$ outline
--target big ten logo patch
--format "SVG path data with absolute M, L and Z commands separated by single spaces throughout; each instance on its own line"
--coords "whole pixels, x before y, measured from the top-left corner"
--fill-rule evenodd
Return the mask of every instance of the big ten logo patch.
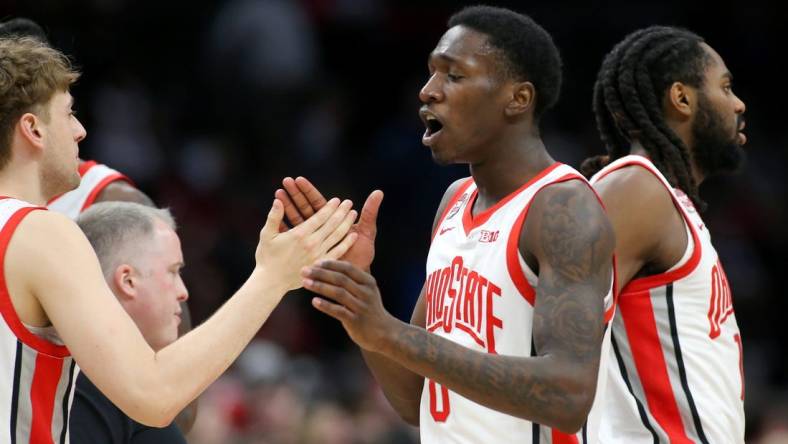
M 499 236 L 499 230 L 491 231 L 485 230 L 481 230 L 479 240 L 479 242 L 486 243 L 492 243 L 497 241 Z

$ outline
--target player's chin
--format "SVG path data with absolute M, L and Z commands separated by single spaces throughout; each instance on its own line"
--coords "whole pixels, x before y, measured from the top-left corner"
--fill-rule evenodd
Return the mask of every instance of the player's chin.
M 430 147 L 431 155 L 435 163 L 441 166 L 445 166 L 457 163 L 457 153 L 446 147 L 452 145 L 444 144 L 436 145 Z
M 432 158 L 435 163 L 439 165 L 444 166 L 451 164 L 451 161 L 444 155 L 440 152 L 433 149 L 431 152 Z

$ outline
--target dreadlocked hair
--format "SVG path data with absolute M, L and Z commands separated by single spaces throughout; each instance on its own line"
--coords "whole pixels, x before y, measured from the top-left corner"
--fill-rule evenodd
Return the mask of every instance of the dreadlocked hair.
M 680 82 L 699 89 L 704 83 L 704 72 L 708 62 L 708 56 L 700 44 L 704 40 L 699 36 L 684 29 L 662 26 L 654 26 L 631 33 L 606 55 L 598 74 L 593 93 L 593 110 L 601 139 L 608 154 L 587 159 L 581 165 L 581 172 L 589 178 L 607 164 L 630 153 L 632 143 L 637 141 L 645 148 L 651 160 L 673 186 L 685 192 L 699 210 L 704 210 L 706 205 L 699 197 L 698 186 L 691 173 L 690 153 L 685 143 L 667 125 L 661 103 L 665 94 L 674 82 Z

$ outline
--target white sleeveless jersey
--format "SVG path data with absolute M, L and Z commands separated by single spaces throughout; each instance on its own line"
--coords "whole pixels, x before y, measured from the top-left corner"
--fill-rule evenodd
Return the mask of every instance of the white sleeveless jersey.
M 80 213 L 92 205 L 100 193 L 111 183 L 120 180 L 132 183 L 126 176 L 111 168 L 93 161 L 85 161 L 79 165 L 79 173 L 81 177 L 80 185 L 75 189 L 52 199 L 47 205 L 48 208 L 66 215 L 73 220 L 76 220 Z
M 46 209 L 11 198 L 0 198 L 0 312 L 3 318 L 0 322 L 0 378 L 3 382 L 0 386 L 0 417 L 3 423 L 0 427 L 0 443 L 31 444 L 68 443 L 68 417 L 74 393 L 73 389 L 78 371 L 76 365 L 67 348 L 36 335 L 23 324 L 15 311 L 6 285 L 5 268 L 5 258 L 8 245 L 18 224 L 30 211 Z
M 602 424 L 602 443 L 695 443 L 716 444 L 743 443 L 745 423 L 743 404 L 744 395 L 741 339 L 734 312 L 731 293 L 725 273 L 711 241 L 710 234 L 689 198 L 681 191 L 674 188 L 646 157 L 631 155 L 612 162 L 592 178 L 592 184 L 602 180 L 611 172 L 628 166 L 639 166 L 650 172 L 663 183 L 683 217 L 689 236 L 684 259 L 665 273 L 634 279 L 623 288 L 619 297 L 617 314 L 612 324 L 612 359 L 608 367 L 609 379 Z
M 474 350 L 495 354 L 526 357 L 536 355 L 532 343 L 532 324 L 537 277 L 528 267 L 519 252 L 518 243 L 522 227 L 534 195 L 545 186 L 569 180 L 586 180 L 571 167 L 556 163 L 489 209 L 473 216 L 470 212 L 478 190 L 471 177 L 466 180 L 448 203 L 434 234 L 427 261 L 426 300 L 426 327 L 428 331 Z M 597 443 L 598 407 L 605 390 L 598 386 L 594 407 L 587 423 L 577 435 L 570 435 L 485 407 L 446 389 L 433 381 L 425 379 L 420 408 L 420 424 L 421 442 L 425 444 L 448 443 L 462 444 L 495 443 L 539 444 L 582 443 Z M 606 320 L 613 315 L 612 290 L 606 298 Z M 607 328 L 602 357 L 608 356 L 609 336 Z M 604 359 L 599 370 L 602 377 L 606 374 Z M 604 384 L 606 378 L 600 377 L 599 381 Z

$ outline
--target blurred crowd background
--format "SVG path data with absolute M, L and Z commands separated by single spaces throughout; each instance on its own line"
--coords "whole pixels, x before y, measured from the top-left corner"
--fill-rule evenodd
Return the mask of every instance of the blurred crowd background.
M 427 77 L 426 58 L 445 29 L 446 19 L 466 2 L 370 0 L 72 0 L 1 0 L 0 20 L 24 15 L 43 25 L 55 46 L 71 56 L 84 73 L 73 93 L 89 137 L 81 144 L 81 157 L 99 160 L 127 174 L 161 206 L 170 206 L 178 220 L 187 265 L 184 271 L 195 325 L 205 319 L 241 284 L 251 269 L 259 229 L 282 177 L 304 175 L 327 194 L 353 198 L 358 207 L 375 187 L 386 192 L 379 220 L 377 255 L 373 268 L 389 310 L 407 320 L 425 278 L 424 267 L 434 212 L 448 183 L 468 173 L 464 166 L 437 167 L 420 141 L 423 128 L 417 116 L 419 89 Z M 782 288 L 788 253 L 785 108 L 784 25 L 786 14 L 764 2 L 652 0 L 642 1 L 613 0 L 602 2 L 495 2 L 529 14 L 554 36 L 564 59 L 564 85 L 560 104 L 543 118 L 543 136 L 554 157 L 573 166 L 601 149 L 590 107 L 593 82 L 603 55 L 629 31 L 652 24 L 680 25 L 700 33 L 721 54 L 736 78 L 734 90 L 747 104 L 748 165 L 741 175 L 711 179 L 701 189 L 711 209 L 704 215 L 731 282 L 736 313 L 745 345 L 747 442 L 770 444 L 788 441 L 788 356 L 786 352 L 788 300 Z M 289 294 L 235 366 L 202 396 L 197 424 L 188 439 L 195 444 L 232 443 L 417 443 L 416 430 L 406 426 L 393 413 L 340 325 L 311 308 L 308 294 L 302 291 Z

